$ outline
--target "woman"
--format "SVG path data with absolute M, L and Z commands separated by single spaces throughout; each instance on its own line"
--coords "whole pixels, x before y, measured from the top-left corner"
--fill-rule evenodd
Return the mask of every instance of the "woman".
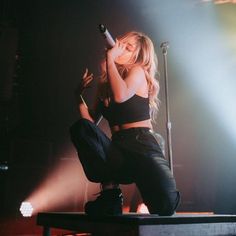
M 157 70 L 157 60 L 152 41 L 144 34 L 137 32 L 130 32 L 116 40 L 115 46 L 106 52 L 106 60 L 102 61 L 101 68 L 102 72 L 99 82 L 98 92 L 94 109 L 95 112 L 91 112 L 88 108 L 81 95 L 84 90 L 93 79 L 93 75 L 88 73 L 87 68 L 77 92 L 79 92 L 79 110 L 81 117 L 71 128 L 71 138 L 76 148 L 85 173 L 87 177 L 90 181 L 101 183 L 102 189 L 100 195 L 96 200 L 86 203 L 85 208 L 86 213 L 92 215 L 113 215 L 122 213 L 122 203 L 123 199 L 119 184 L 136 183 L 144 202 L 148 208 L 150 213 L 162 215 L 172 215 L 175 211 L 179 202 L 179 193 L 176 189 L 175 181 L 152 130 L 151 116 L 153 118 L 157 109 L 159 85 L 155 77 Z M 102 114 L 108 120 L 112 135 L 110 140 L 96 125 L 98 114 Z

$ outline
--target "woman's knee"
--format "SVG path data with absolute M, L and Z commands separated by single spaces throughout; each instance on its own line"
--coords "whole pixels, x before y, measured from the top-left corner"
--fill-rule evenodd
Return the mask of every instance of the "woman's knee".
M 179 191 L 174 191 L 176 192 L 172 192 L 168 193 L 168 195 L 166 199 L 167 202 L 166 206 L 167 204 L 167 209 L 164 209 L 162 216 L 163 215 L 173 215 L 175 212 L 180 202 L 180 195 Z
M 150 214 L 157 214 L 161 216 L 169 216 L 174 214 L 179 204 L 180 200 L 180 194 L 175 187 L 174 185 L 172 189 L 169 189 L 162 186 L 149 183 L 144 184 L 136 183 L 144 202 L 149 210 Z
M 89 120 L 82 118 L 78 120 L 73 124 L 72 125 L 70 128 L 70 133 L 72 137 L 76 135 L 80 134 L 85 131 L 90 124 L 91 126 L 91 122 Z
M 174 214 L 180 202 L 180 195 L 178 191 L 174 192 L 170 192 L 166 195 L 162 197 L 159 196 L 159 200 L 158 197 L 155 202 L 150 201 L 150 202 L 147 203 L 147 206 L 151 214 L 157 214 L 161 216 L 170 216 Z
M 71 137 L 74 137 L 75 135 L 75 133 L 76 135 L 81 128 L 82 124 L 82 121 L 83 123 L 82 119 L 77 120 L 75 123 L 72 124 L 69 130 L 70 132 Z

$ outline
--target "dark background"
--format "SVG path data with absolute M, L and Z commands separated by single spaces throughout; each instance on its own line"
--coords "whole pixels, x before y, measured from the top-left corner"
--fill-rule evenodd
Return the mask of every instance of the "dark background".
M 63 162 L 73 163 L 77 166 L 82 182 L 86 182 L 84 175 L 74 149 L 70 142 L 68 130 L 71 124 L 78 118 L 74 97 L 74 90 L 87 66 L 96 75 L 98 75 L 98 66 L 103 54 L 104 42 L 98 30 L 98 24 L 104 23 L 110 31 L 114 37 L 131 30 L 141 31 L 149 35 L 153 40 L 159 59 L 159 67 L 161 74 L 161 91 L 160 95 L 161 105 L 154 129 L 166 139 L 165 101 L 162 54 L 160 48 L 160 43 L 166 40 L 172 43 L 168 55 L 169 92 L 172 127 L 173 157 L 174 161 L 174 171 L 178 187 L 182 194 L 182 202 L 178 211 L 203 211 L 221 213 L 236 213 L 235 166 L 235 140 L 221 127 L 221 121 L 217 120 L 202 95 L 195 92 L 190 85 L 192 81 L 184 71 L 190 65 L 181 63 L 180 58 L 175 54 L 179 49 L 184 53 L 184 44 L 178 47 L 177 40 L 188 39 L 192 42 L 187 52 L 194 51 L 197 41 L 190 37 L 192 29 L 204 38 L 206 33 L 199 27 L 191 23 L 191 12 L 186 13 L 183 17 L 189 16 L 190 22 L 180 23 L 182 15 L 182 6 L 187 1 L 182 1 L 179 7 L 170 1 L 146 1 L 141 4 L 137 1 L 79 0 L 53 1 L 2 0 L 0 4 L 0 93 L 1 98 L 0 115 L 0 159 L 1 213 L 3 218 L 7 216 L 20 217 L 19 206 L 52 171 L 57 164 Z M 82 202 L 73 200 L 65 205 L 54 206 L 53 210 L 82 210 Z M 132 200 L 138 196 L 133 186 L 124 186 L 128 199 L 125 203 L 129 205 Z M 228 6 L 218 6 L 214 9 L 222 16 L 229 10 Z M 173 27 L 179 27 L 175 37 L 171 35 L 172 29 L 167 27 L 166 20 L 170 22 Z M 90 105 L 94 90 L 94 85 L 85 96 Z M 73 186 L 79 192 L 86 192 L 84 185 Z M 189 53 L 182 55 L 190 64 L 193 56 Z M 99 125 L 109 135 L 106 122 L 104 121 Z M 192 4 L 189 9 L 198 8 L 194 1 L 190 1 Z M 178 16 L 173 16 L 173 7 L 178 12 Z M 230 5 L 231 13 L 236 10 Z M 189 31 L 188 38 L 183 32 Z M 200 7 L 209 7 L 209 3 Z M 153 11 L 154 4 L 157 11 Z M 207 13 L 204 17 L 210 17 Z M 188 77 L 186 83 L 184 77 Z

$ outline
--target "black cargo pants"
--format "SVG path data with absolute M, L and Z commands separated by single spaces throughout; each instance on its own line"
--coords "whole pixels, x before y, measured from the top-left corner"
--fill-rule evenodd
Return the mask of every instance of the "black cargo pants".
M 171 215 L 175 212 L 180 200 L 180 195 L 176 188 L 175 180 L 171 172 L 167 161 L 164 157 L 159 145 L 156 140 L 152 132 L 149 128 L 133 128 L 119 131 L 112 135 L 112 139 L 110 139 L 93 123 L 85 119 L 79 119 L 70 129 L 71 139 L 77 151 L 86 176 L 90 181 L 95 182 L 102 183 L 111 181 L 117 183 L 124 184 L 135 183 L 139 190 L 143 199 L 151 214 L 167 215 Z

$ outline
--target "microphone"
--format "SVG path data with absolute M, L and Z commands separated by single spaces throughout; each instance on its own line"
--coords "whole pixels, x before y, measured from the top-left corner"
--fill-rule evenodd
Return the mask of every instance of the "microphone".
M 167 50 L 169 47 L 169 43 L 167 40 L 166 42 L 162 42 L 160 46 L 161 49 L 162 47 L 162 52 L 165 56 L 167 54 Z
M 115 43 L 115 41 L 113 39 L 111 35 L 107 29 L 103 24 L 99 24 L 99 30 L 105 39 L 108 47 L 110 48 L 114 47 Z
M 169 42 L 167 41 L 163 42 L 162 42 L 160 46 L 162 48 L 169 48 Z

